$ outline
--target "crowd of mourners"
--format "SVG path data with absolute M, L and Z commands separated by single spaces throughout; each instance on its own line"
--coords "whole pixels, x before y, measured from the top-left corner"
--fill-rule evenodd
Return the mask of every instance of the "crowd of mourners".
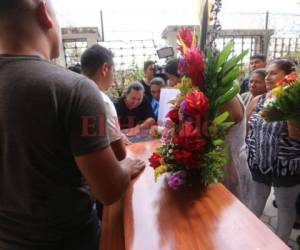
M 267 62 L 265 55 L 256 54 L 250 57 L 250 74 L 242 81 L 240 94 L 222 108 L 230 112 L 234 126 L 228 130 L 226 141 L 228 148 L 228 163 L 224 168 L 224 185 L 244 203 L 259 218 L 262 214 L 273 186 L 275 198 L 272 204 L 278 209 L 278 220 L 277 233 L 286 243 L 293 228 L 300 229 L 300 157 L 300 142 L 289 138 L 287 131 L 287 126 L 285 122 L 266 122 L 259 114 L 263 106 L 267 93 L 273 89 L 279 81 L 292 72 L 296 70 L 296 63 L 286 59 L 277 59 Z M 180 75 L 178 71 L 178 59 L 172 59 L 167 62 L 164 68 L 166 77 L 155 77 L 155 62 L 147 60 L 144 64 L 144 79 L 128 84 L 122 96 L 114 104 L 116 112 L 112 108 L 109 112 L 118 116 L 114 119 L 119 122 L 123 137 L 139 135 L 145 128 L 153 138 L 164 123 L 165 116 L 170 109 L 170 102 L 180 91 L 175 87 L 180 81 Z M 81 63 L 82 67 L 86 69 L 86 62 L 90 63 L 94 60 L 95 64 L 99 67 L 107 61 L 113 68 L 113 56 L 110 51 L 99 45 L 95 45 L 83 52 Z M 101 78 L 98 85 L 104 92 L 107 88 L 101 88 Z M 101 58 L 108 58 L 99 64 Z M 127 137 L 125 144 L 129 142 Z M 117 126 L 113 124 L 112 129 Z M 95 59 L 96 54 L 99 58 Z
M 128 84 L 119 100 L 112 100 L 106 93 L 113 83 L 114 75 L 114 64 L 112 52 L 101 45 L 96 44 L 85 50 L 79 64 L 66 69 L 49 62 L 59 56 L 60 30 L 51 1 L 11 0 L 2 0 L 0 4 L 0 203 L 0 249 L 11 250 L 46 249 L 80 249 L 93 250 L 98 249 L 102 204 L 110 204 L 120 199 L 128 187 L 130 180 L 139 174 L 145 165 L 142 161 L 126 159 L 126 146 L 131 144 L 130 138 L 146 132 L 154 138 L 165 124 L 166 115 L 170 109 L 170 101 L 180 92 L 176 87 L 182 77 L 178 72 L 178 59 L 170 59 L 164 67 L 164 75 L 155 75 L 155 62 L 147 60 L 144 64 L 144 78 Z M 266 122 L 260 115 L 267 94 L 287 75 L 296 70 L 297 64 L 287 59 L 267 60 L 264 55 L 251 55 L 250 60 L 250 73 L 241 84 L 241 93 L 220 108 L 220 112 L 225 110 L 229 112 L 229 120 L 235 124 L 227 131 L 226 140 L 228 147 L 228 161 L 224 169 L 224 185 L 259 218 L 262 214 L 268 198 L 273 189 L 275 197 L 273 204 L 277 209 L 278 219 L 276 233 L 287 244 L 292 228 L 300 229 L 300 141 L 288 137 L 287 122 Z

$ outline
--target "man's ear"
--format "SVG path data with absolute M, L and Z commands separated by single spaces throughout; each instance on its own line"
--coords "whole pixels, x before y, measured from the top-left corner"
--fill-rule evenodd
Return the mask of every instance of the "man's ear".
M 103 75 L 106 75 L 107 74 L 109 70 L 109 66 L 108 63 L 104 63 L 101 67 L 101 71 Z
M 106 70 L 105 64 L 106 63 L 102 64 L 103 65 L 99 66 L 94 76 L 94 81 L 96 81 L 96 82 L 100 79 L 101 79 L 106 76 L 107 68 Z
M 54 23 L 49 13 L 49 11 L 47 7 L 47 5 L 45 1 L 41 1 L 38 5 L 38 13 L 37 13 L 39 21 L 43 28 L 47 29 L 51 29 L 54 25 Z

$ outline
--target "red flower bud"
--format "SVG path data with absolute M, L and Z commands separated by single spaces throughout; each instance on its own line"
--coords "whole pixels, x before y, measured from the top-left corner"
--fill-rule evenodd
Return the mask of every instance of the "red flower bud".
M 154 152 L 149 159 L 150 165 L 151 167 L 155 169 L 156 168 L 162 164 L 160 162 L 162 158 L 161 155 L 155 152 Z
M 172 121 L 177 124 L 179 123 L 179 118 L 178 109 L 173 109 L 169 111 L 166 116 L 170 118 L 171 120 Z
M 208 99 L 204 94 L 203 92 L 199 91 L 194 91 L 189 93 L 188 93 L 185 98 L 186 106 L 185 105 L 185 110 L 188 114 L 193 115 L 201 115 L 202 117 L 206 117 L 208 110 L 209 104 Z

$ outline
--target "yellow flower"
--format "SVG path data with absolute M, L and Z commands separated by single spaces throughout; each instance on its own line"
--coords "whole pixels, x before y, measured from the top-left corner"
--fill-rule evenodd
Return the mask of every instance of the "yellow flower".
M 182 76 L 181 82 L 176 85 L 176 89 L 177 88 L 184 94 L 185 94 L 193 88 L 192 82 L 190 78 L 185 76 L 183 78 Z
M 168 168 L 167 165 L 163 165 L 165 164 L 158 166 L 160 167 L 155 168 L 154 173 L 154 179 L 156 183 L 158 177 L 162 174 L 166 172 L 167 172 Z
M 278 96 L 283 90 L 283 86 L 278 86 L 274 88 L 271 92 L 273 96 Z

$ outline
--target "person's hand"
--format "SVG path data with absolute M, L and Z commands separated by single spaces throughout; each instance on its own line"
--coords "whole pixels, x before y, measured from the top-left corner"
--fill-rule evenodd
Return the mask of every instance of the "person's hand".
M 149 133 L 151 137 L 156 138 L 157 136 L 158 130 L 158 126 L 156 125 L 152 125 L 154 126 L 151 126 Z
M 129 136 L 135 136 L 139 134 L 140 134 L 140 125 L 138 125 L 132 128 L 128 129 L 126 135 Z
M 131 145 L 132 143 L 125 134 L 122 133 L 122 142 L 123 142 L 125 146 Z
M 120 163 L 124 168 L 128 169 L 129 172 L 132 179 L 139 175 L 145 167 L 145 162 L 141 160 L 137 159 L 127 158 L 120 162 Z

